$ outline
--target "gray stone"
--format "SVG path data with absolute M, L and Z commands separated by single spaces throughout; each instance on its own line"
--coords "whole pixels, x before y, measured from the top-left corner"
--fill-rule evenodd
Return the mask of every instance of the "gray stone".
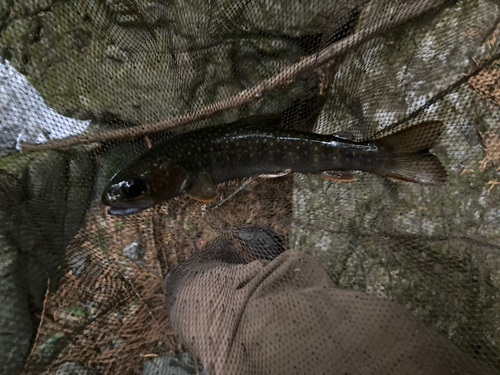
M 96 371 L 77 362 L 63 362 L 59 367 L 56 373 L 56 375 L 97 375 Z
M 65 215 L 65 221 L 64 238 L 65 242 L 69 242 L 76 234 L 80 229 L 82 223 L 87 211 L 91 204 L 92 192 L 92 185 L 95 178 L 96 167 L 92 147 L 82 147 L 80 148 L 73 148 L 68 154 L 66 170 L 67 170 L 67 188 L 66 199 L 67 205 Z
M 431 187 L 391 180 L 368 174 L 356 173 L 357 181 L 350 183 L 332 183 L 313 176 L 295 175 L 293 204 L 294 222 L 290 245 L 319 257 L 339 287 L 369 292 L 397 301 L 424 321 L 432 324 L 464 350 L 484 360 L 497 357 L 500 352 L 498 327 L 500 303 L 497 297 L 500 287 L 500 233 L 498 229 L 498 194 L 488 194 L 488 182 L 500 177 L 495 168 L 479 169 L 479 163 L 485 155 L 478 134 L 498 126 L 500 113 L 496 106 L 486 102 L 466 85 L 462 85 L 425 109 L 412 123 L 429 119 L 440 119 L 446 124 L 445 134 L 433 151 L 443 162 L 449 174 L 449 181 L 445 187 Z M 359 139 L 366 139 L 395 122 L 404 119 L 475 66 L 473 59 L 481 60 L 487 58 L 492 49 L 482 44 L 484 36 L 494 28 L 499 8 L 496 2 L 478 0 L 469 2 L 460 1 L 420 20 L 383 35 L 347 54 L 336 73 L 316 130 L 327 134 L 348 129 Z M 361 19 L 371 23 L 370 14 L 362 14 Z M 376 7 L 382 2 L 373 2 L 371 6 Z
M 269 227 L 257 225 L 246 225 L 241 227 L 237 228 L 238 234 L 247 244 L 253 252 L 257 254 L 260 259 L 272 260 L 284 251 L 283 241 L 281 237 Z
M 90 263 L 90 253 L 82 249 L 77 250 L 79 251 L 74 251 L 69 255 L 67 260 L 67 264 L 71 271 L 77 276 L 83 274 L 86 269 Z
M 44 11 L 36 13 L 27 12 L 26 8 L 38 8 L 33 0 L 25 2 L 25 6 L 0 11 L 0 47 L 9 57 L 10 63 L 25 75 L 42 96 L 48 105 L 62 115 L 84 120 L 91 118 L 106 121 L 109 117 L 118 120 L 118 126 L 159 121 L 226 98 L 262 81 L 293 63 L 307 53 L 295 38 L 313 33 L 320 33 L 326 28 L 333 31 L 349 22 L 364 2 L 327 3 L 317 0 L 313 5 L 289 6 L 287 1 L 275 0 L 266 3 L 265 9 L 256 4 L 248 3 L 235 11 L 242 11 L 240 20 L 229 17 L 235 4 L 192 1 L 138 3 L 132 7 L 133 2 L 108 1 L 104 4 L 94 0 L 83 2 L 52 2 Z M 209 123 L 226 121 L 250 114 L 273 112 L 284 109 L 305 93 L 305 85 L 300 80 L 289 88 L 276 91 L 248 106 L 213 118 Z M 229 40 L 218 39 L 229 31 L 232 35 Z
M 130 259 L 134 261 L 137 261 L 142 259 L 146 252 L 147 248 L 146 248 L 137 242 L 134 241 L 123 248 L 123 254 Z
M 280 34 L 295 37 L 324 33 L 328 30 L 332 32 L 340 29 L 351 20 L 354 14 L 360 10 L 367 1 L 362 0 L 333 2 L 318 0 L 314 0 L 306 2 L 281 0 L 272 0 L 261 3 L 256 2 L 228 1 L 223 1 L 217 4 L 215 11 L 210 7 L 206 7 L 214 13 L 212 24 L 209 33 L 220 35 L 239 32 Z M 183 4 L 188 6 L 194 2 L 186 0 Z
M 181 353 L 175 356 L 167 356 L 155 358 L 153 360 L 145 362 L 142 375 L 193 375 L 197 374 L 193 358 L 190 353 Z M 199 375 L 209 375 L 207 371 L 203 367 L 199 359 L 198 361 Z
M 405 25 L 365 43 L 346 56 L 337 73 L 329 90 L 327 101 L 319 120 L 317 130 L 325 133 L 336 131 L 335 126 L 347 126 L 359 138 L 366 138 L 393 123 L 403 119 L 423 105 L 432 97 L 445 89 L 475 66 L 474 60 L 480 61 L 488 57 L 495 47 L 487 48 L 483 43 L 483 37 L 494 25 L 499 6 L 493 1 L 476 0 L 474 1 L 459 1 L 456 6 L 444 8 L 440 13 L 426 16 L 426 21 L 412 22 L 409 26 Z M 424 115 L 438 115 L 441 120 L 455 113 L 463 100 L 459 100 L 450 94 L 447 98 L 448 103 L 438 103 L 424 110 Z M 359 28 L 372 26 L 381 16 L 375 4 L 385 9 L 385 1 L 376 1 L 362 13 Z M 466 106 L 462 111 L 471 110 Z M 469 32 L 463 32 L 465 26 Z M 464 92 L 464 99 L 469 95 Z
M 19 258 L 17 248 L 8 241 L 1 228 L 0 233 L 0 307 L 0 349 L 0 373 L 6 374 L 11 373 L 17 367 L 23 365 L 23 360 L 29 349 L 33 328 L 28 308 L 28 294 L 23 282 L 24 276 L 20 269 L 18 260 Z M 0 221 L 6 219 L 0 212 Z

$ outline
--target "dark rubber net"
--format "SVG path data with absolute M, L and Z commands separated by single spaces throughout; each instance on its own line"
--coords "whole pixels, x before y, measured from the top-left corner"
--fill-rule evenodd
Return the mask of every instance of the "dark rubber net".
M 233 0 L 8 0 L 0 2 L 0 310 L 0 373 L 5 374 L 139 374 L 143 375 L 224 374 L 500 374 L 500 3 L 496 0 Z M 428 186 L 354 170 L 351 178 L 333 181 L 308 173 L 292 173 L 274 178 L 247 176 L 217 184 L 218 198 L 206 203 L 181 195 L 129 216 L 110 216 L 100 198 L 108 182 L 120 169 L 159 142 L 195 129 L 229 123 L 255 115 L 281 115 L 280 129 L 338 135 L 351 142 L 371 141 L 428 121 L 441 121 L 444 128 L 432 150 L 448 174 L 446 185 Z M 256 155 L 240 163 L 261 162 Z

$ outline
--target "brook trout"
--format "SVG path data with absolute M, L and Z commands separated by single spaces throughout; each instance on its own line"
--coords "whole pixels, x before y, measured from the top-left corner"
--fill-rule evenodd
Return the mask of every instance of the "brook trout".
M 439 159 L 429 152 L 443 131 L 443 124 L 438 121 L 425 122 L 375 140 L 358 142 L 336 135 L 323 135 L 279 128 L 281 116 L 254 116 L 231 123 L 199 129 L 172 137 L 154 146 L 121 170 L 112 178 L 102 195 L 103 204 L 111 207 L 107 213 L 114 215 L 128 215 L 136 213 L 169 199 L 185 194 L 200 201 L 211 201 L 219 196 L 215 185 L 230 180 L 249 176 L 278 177 L 293 172 L 312 173 L 329 180 L 340 181 L 350 181 L 355 180 L 350 171 L 363 171 L 378 175 L 426 185 L 439 185 L 446 182 L 447 174 Z

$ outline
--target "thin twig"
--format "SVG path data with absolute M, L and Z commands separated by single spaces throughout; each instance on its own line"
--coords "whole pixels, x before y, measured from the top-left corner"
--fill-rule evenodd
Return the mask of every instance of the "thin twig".
M 220 203 L 213 207 L 214 210 L 219 208 L 224 204 L 231 199 L 238 193 L 248 186 L 251 181 L 252 181 L 252 177 L 249 177 L 240 187 L 226 198 L 225 199 L 221 199 Z
M 489 185 L 491 185 L 487 192 L 488 197 L 489 196 L 491 191 L 492 191 L 492 190 L 496 185 L 500 185 L 500 182 L 496 180 L 492 180 L 487 183 Z
M 163 244 L 163 240 L 162 231 L 163 227 L 161 221 L 162 215 L 160 214 L 161 206 L 158 206 L 153 209 L 151 222 L 153 234 L 153 246 L 156 251 L 155 255 L 159 265 L 160 273 L 162 280 L 166 275 L 170 269 L 169 264 L 168 257 L 165 251 Z
M 495 20 L 495 21 L 492 27 L 488 29 L 483 38 L 481 44 L 483 45 L 487 44 L 489 38 L 492 36 L 495 38 L 495 32 L 500 23 L 500 14 Z
M 197 357 L 196 355 L 192 353 L 193 359 L 194 359 L 194 363 L 196 371 L 196 375 L 200 375 L 198 364 Z
M 33 342 L 33 346 L 29 355 L 28 358 L 32 357 L 37 347 L 36 344 L 41 331 L 42 325 L 44 320 L 46 307 L 48 299 L 48 297 L 50 286 L 50 278 L 48 278 L 47 284 L 47 288 L 45 294 L 42 311 L 41 313 L 41 317 L 40 321 L 35 338 Z
M 130 280 L 128 276 L 126 276 L 125 271 L 118 261 L 116 263 L 119 267 L 121 269 L 123 278 L 129 285 L 138 299 L 143 303 L 146 308 L 147 311 L 156 324 L 160 329 L 160 324 L 152 312 L 147 303 L 135 287 L 131 279 Z
M 292 83 L 299 75 L 330 62 L 334 59 L 378 34 L 400 25 L 421 15 L 443 3 L 443 0 L 424 0 L 407 12 L 402 12 L 392 15 L 387 15 L 385 19 L 340 41 L 329 46 L 317 53 L 313 54 L 286 68 L 276 75 L 263 81 L 262 82 L 227 99 L 205 106 L 194 112 L 177 116 L 163 121 L 93 134 L 81 135 L 40 144 L 21 143 L 22 151 L 42 151 L 58 149 L 66 147 L 97 142 L 103 142 L 128 139 L 185 125 L 207 118 L 217 113 L 244 105 L 257 100 L 267 93 L 278 88 L 282 88 Z
M 152 148 L 152 143 L 150 138 L 149 135 L 146 135 L 144 136 L 148 149 Z

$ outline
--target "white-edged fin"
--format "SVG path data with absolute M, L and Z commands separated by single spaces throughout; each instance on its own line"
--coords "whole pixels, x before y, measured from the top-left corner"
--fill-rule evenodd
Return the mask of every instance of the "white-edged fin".
M 186 189 L 186 193 L 189 197 L 199 201 L 205 202 L 209 202 L 215 200 L 219 195 L 219 194 L 208 173 L 203 172 L 195 182 L 190 188 Z
M 334 171 L 325 171 L 313 173 L 319 177 L 330 181 L 345 182 L 351 182 L 356 180 L 354 176 L 349 172 L 347 171 L 336 171 L 332 170 Z
M 122 208 L 113 208 L 113 207 L 107 210 L 109 215 L 118 216 L 126 216 L 134 214 L 144 210 L 145 208 L 136 207 Z
M 275 178 L 282 177 L 290 173 L 291 173 L 292 170 L 291 169 L 287 169 L 283 171 L 270 173 L 266 174 L 262 174 L 257 177 L 264 178 Z
M 334 136 L 338 138 L 351 141 L 355 141 L 355 138 L 353 133 L 349 131 L 344 131 L 340 132 L 334 133 L 331 135 Z

